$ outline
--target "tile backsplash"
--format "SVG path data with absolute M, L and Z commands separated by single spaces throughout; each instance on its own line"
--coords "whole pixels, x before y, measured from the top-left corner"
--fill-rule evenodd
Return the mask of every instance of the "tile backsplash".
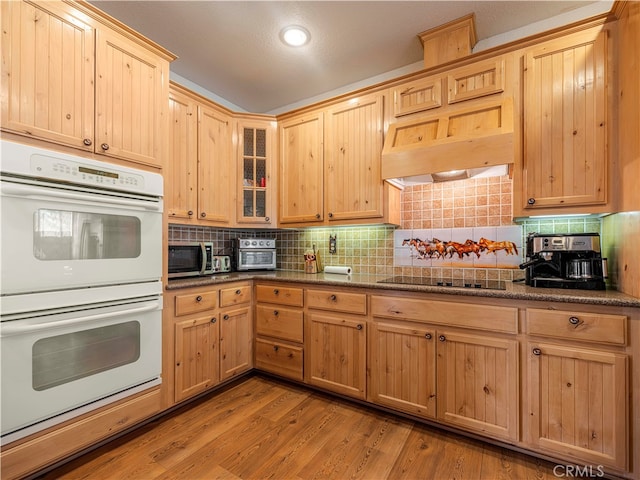
M 219 254 L 232 254 L 233 239 L 249 236 L 277 239 L 278 269 L 304 271 L 304 253 L 315 246 L 324 265 L 342 265 L 352 267 L 355 274 L 404 275 L 434 278 L 452 277 L 471 280 L 498 279 L 507 281 L 524 277 L 524 272 L 517 267 L 524 258 L 527 233 L 601 233 L 601 219 L 593 216 L 579 217 L 528 218 L 514 223 L 512 216 L 512 183 L 508 176 L 503 176 L 406 187 L 401 196 L 401 226 L 397 229 L 389 225 L 325 227 L 312 227 L 301 229 L 275 229 L 265 230 L 212 228 L 176 225 L 169 225 L 169 241 L 210 241 L 214 243 L 214 251 Z M 480 256 L 464 255 L 461 260 L 457 254 L 446 258 L 418 259 L 415 249 L 412 260 L 409 247 L 401 243 L 407 239 L 431 240 L 435 237 L 445 241 L 451 240 L 463 243 L 468 239 L 479 243 L 481 236 L 493 241 L 512 241 L 518 252 L 501 249 L 493 256 L 483 249 Z M 329 235 L 336 235 L 337 247 L 335 255 L 329 253 Z

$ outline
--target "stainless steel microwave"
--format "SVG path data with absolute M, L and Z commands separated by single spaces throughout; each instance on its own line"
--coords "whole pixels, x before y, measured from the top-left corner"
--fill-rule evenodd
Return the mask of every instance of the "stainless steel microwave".
M 176 278 L 192 276 L 207 275 L 222 272 L 229 272 L 231 268 L 230 256 L 215 256 L 213 253 L 213 242 L 172 242 L 169 244 L 168 261 L 168 278 Z
M 237 270 L 241 271 L 258 270 L 276 270 L 276 242 L 275 238 L 268 239 L 262 238 L 237 238 L 235 246 L 235 258 Z

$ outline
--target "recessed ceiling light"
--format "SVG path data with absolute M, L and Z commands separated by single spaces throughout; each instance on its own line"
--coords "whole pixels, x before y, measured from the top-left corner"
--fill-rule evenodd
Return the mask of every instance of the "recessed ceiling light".
M 284 28 L 280 33 L 280 37 L 282 41 L 286 44 L 290 46 L 298 47 L 304 45 L 309 42 L 310 38 L 310 33 L 304 27 L 298 26 L 290 26 Z

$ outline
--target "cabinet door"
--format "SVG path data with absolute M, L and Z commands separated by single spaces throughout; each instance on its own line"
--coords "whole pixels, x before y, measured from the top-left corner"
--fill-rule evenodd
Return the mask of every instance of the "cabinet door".
M 274 131 L 270 122 L 251 122 L 243 121 L 238 125 L 239 135 L 239 179 L 241 183 L 239 188 L 238 215 L 237 219 L 238 223 L 246 223 L 267 227 L 274 223 L 273 212 L 274 197 L 276 190 L 275 177 L 272 173 L 272 169 L 274 141 Z
M 248 370 L 253 367 L 252 357 L 253 353 L 252 348 L 253 331 L 252 326 L 251 307 L 246 307 L 237 309 L 223 311 L 221 314 L 220 337 L 220 372 L 221 380 L 225 380 Z
M 95 151 L 107 155 L 117 157 L 152 166 L 162 166 L 162 162 L 163 124 L 166 120 L 167 100 L 168 64 L 140 45 L 113 31 L 106 29 L 98 29 L 96 39 L 96 130 Z
M 362 399 L 365 399 L 366 377 L 366 323 L 365 318 L 358 318 L 353 316 L 321 314 L 313 312 L 308 315 L 308 328 L 304 335 L 309 337 L 308 343 L 309 375 L 309 383 L 338 393 Z
M 215 315 L 210 315 L 175 323 L 175 401 L 179 402 L 187 398 L 204 391 L 216 385 L 219 381 L 218 328 L 218 323 Z
M 383 183 L 381 177 L 381 155 L 383 143 L 383 94 L 372 94 L 339 104 L 327 111 L 325 122 L 326 133 L 325 154 L 325 194 L 326 210 L 329 220 L 360 219 L 381 217 L 383 213 Z
M 627 355 L 563 345 L 530 343 L 528 356 L 529 408 L 530 441 L 541 449 L 593 465 L 605 465 L 624 470 L 627 463 L 627 426 L 629 422 L 625 406 L 628 398 L 627 375 Z
M 199 105 L 198 110 L 198 219 L 200 223 L 216 225 L 229 225 L 232 221 L 233 209 L 232 211 L 233 187 L 235 177 L 233 173 L 234 165 L 232 155 L 232 129 L 230 117 L 216 110 Z
M 524 123 L 525 141 L 524 166 L 525 208 L 537 208 L 604 204 L 607 199 L 607 124 L 609 120 L 607 112 L 607 31 L 592 30 L 544 44 L 527 53 L 525 59 L 525 80 Z
M 324 219 L 323 194 L 323 112 L 318 112 L 283 122 L 280 126 L 280 223 L 313 222 L 320 222 Z
M 43 2 L 9 1 L 1 3 L 2 41 L 2 129 L 58 143 L 93 151 L 94 127 L 94 29 L 84 22 L 74 9 L 61 3 Z
M 438 331 L 437 356 L 438 419 L 471 431 L 515 441 L 518 437 L 518 413 L 519 409 L 518 390 L 518 368 L 517 341 L 472 334 L 463 334 L 446 331 Z
M 414 414 L 431 418 L 436 417 L 436 359 L 435 330 L 424 326 L 416 327 L 387 323 L 373 322 L 370 338 L 371 380 L 371 394 L 373 402 L 392 407 Z
M 169 161 L 166 167 L 166 178 L 171 180 L 166 182 L 166 190 L 165 205 L 168 211 L 169 221 L 194 219 L 197 206 L 197 128 L 198 124 L 197 107 L 189 98 L 176 92 L 170 92 L 169 101 L 169 113 L 170 123 L 169 140 L 170 148 Z

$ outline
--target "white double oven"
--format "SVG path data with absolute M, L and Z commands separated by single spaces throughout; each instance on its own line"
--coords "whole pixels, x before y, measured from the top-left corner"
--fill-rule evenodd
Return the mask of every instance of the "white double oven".
M 0 292 L 1 417 L 2 445 L 156 385 L 161 382 L 162 238 L 163 183 L 160 175 L 2 140 L 1 145 Z

